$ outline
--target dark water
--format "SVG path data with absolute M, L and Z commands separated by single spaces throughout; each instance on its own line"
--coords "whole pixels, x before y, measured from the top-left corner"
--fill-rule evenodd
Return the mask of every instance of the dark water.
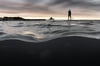
M 39 42 L 46 41 L 57 38 L 71 36 L 78 36 L 87 37 L 91 38 L 100 39 L 100 21 L 98 20 L 99 21 L 94 20 L 88 21 L 90 20 L 85 21 L 87 20 L 81 21 L 83 20 L 74 21 L 70 21 L 71 23 L 70 27 L 67 23 L 69 21 L 61 21 L 59 20 L 55 22 L 45 21 L 1 21 L 0 24 L 0 41 L 5 40 L 11 39 L 15 39 L 24 41 L 29 42 Z

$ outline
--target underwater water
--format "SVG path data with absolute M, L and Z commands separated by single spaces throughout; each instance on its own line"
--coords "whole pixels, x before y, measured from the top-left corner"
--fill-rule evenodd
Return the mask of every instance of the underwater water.
M 41 42 L 50 40 L 62 37 L 73 36 L 78 36 L 87 37 L 91 38 L 100 39 L 100 21 L 98 20 L 78 20 L 66 21 L 62 20 L 58 20 L 54 22 L 50 21 L 0 21 L 0 41 L 5 40 L 10 40 L 8 39 L 12 40 L 15 39 L 24 41 L 29 42 Z M 70 22 L 70 26 L 69 24 Z

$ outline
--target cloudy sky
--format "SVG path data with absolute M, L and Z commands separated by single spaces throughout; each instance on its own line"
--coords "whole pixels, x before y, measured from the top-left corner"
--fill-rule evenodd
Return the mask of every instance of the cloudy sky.
M 67 18 L 67 13 L 68 9 L 71 9 L 72 11 L 72 15 L 73 17 L 71 18 L 76 19 L 99 19 L 100 17 L 100 0 L 0 0 L 0 15 L 1 17 L 6 16 L 18 16 L 30 18 L 39 18 L 37 17 L 43 18 L 52 16 L 56 18 Z

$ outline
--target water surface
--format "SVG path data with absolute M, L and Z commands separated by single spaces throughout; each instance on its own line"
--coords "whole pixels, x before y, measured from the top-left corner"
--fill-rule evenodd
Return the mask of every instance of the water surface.
M 87 37 L 91 38 L 100 39 L 100 22 L 99 20 L 95 21 L 97 20 L 83 20 L 85 21 L 79 20 L 74 21 L 76 20 L 70 21 L 70 24 L 71 22 L 70 26 L 68 25 L 69 21 L 68 21 L 59 20 L 54 22 L 46 21 L 0 21 L 0 41 L 4 40 L 15 39 L 24 41 L 29 42 L 38 42 L 47 41 L 52 39 L 61 38 L 59 37 L 75 36 L 80 36 Z

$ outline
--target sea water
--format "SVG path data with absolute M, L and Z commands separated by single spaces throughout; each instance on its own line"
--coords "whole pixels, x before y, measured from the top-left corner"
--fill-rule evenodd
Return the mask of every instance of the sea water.
M 5 40 L 11 40 L 15 39 L 24 41 L 29 42 L 41 42 L 50 40 L 62 37 L 77 36 L 87 37 L 91 38 L 100 39 L 100 21 L 98 20 L 75 20 L 69 21 L 59 20 L 52 22 L 54 21 L 50 21 L 46 20 L 48 21 L 0 21 L 0 41 Z

